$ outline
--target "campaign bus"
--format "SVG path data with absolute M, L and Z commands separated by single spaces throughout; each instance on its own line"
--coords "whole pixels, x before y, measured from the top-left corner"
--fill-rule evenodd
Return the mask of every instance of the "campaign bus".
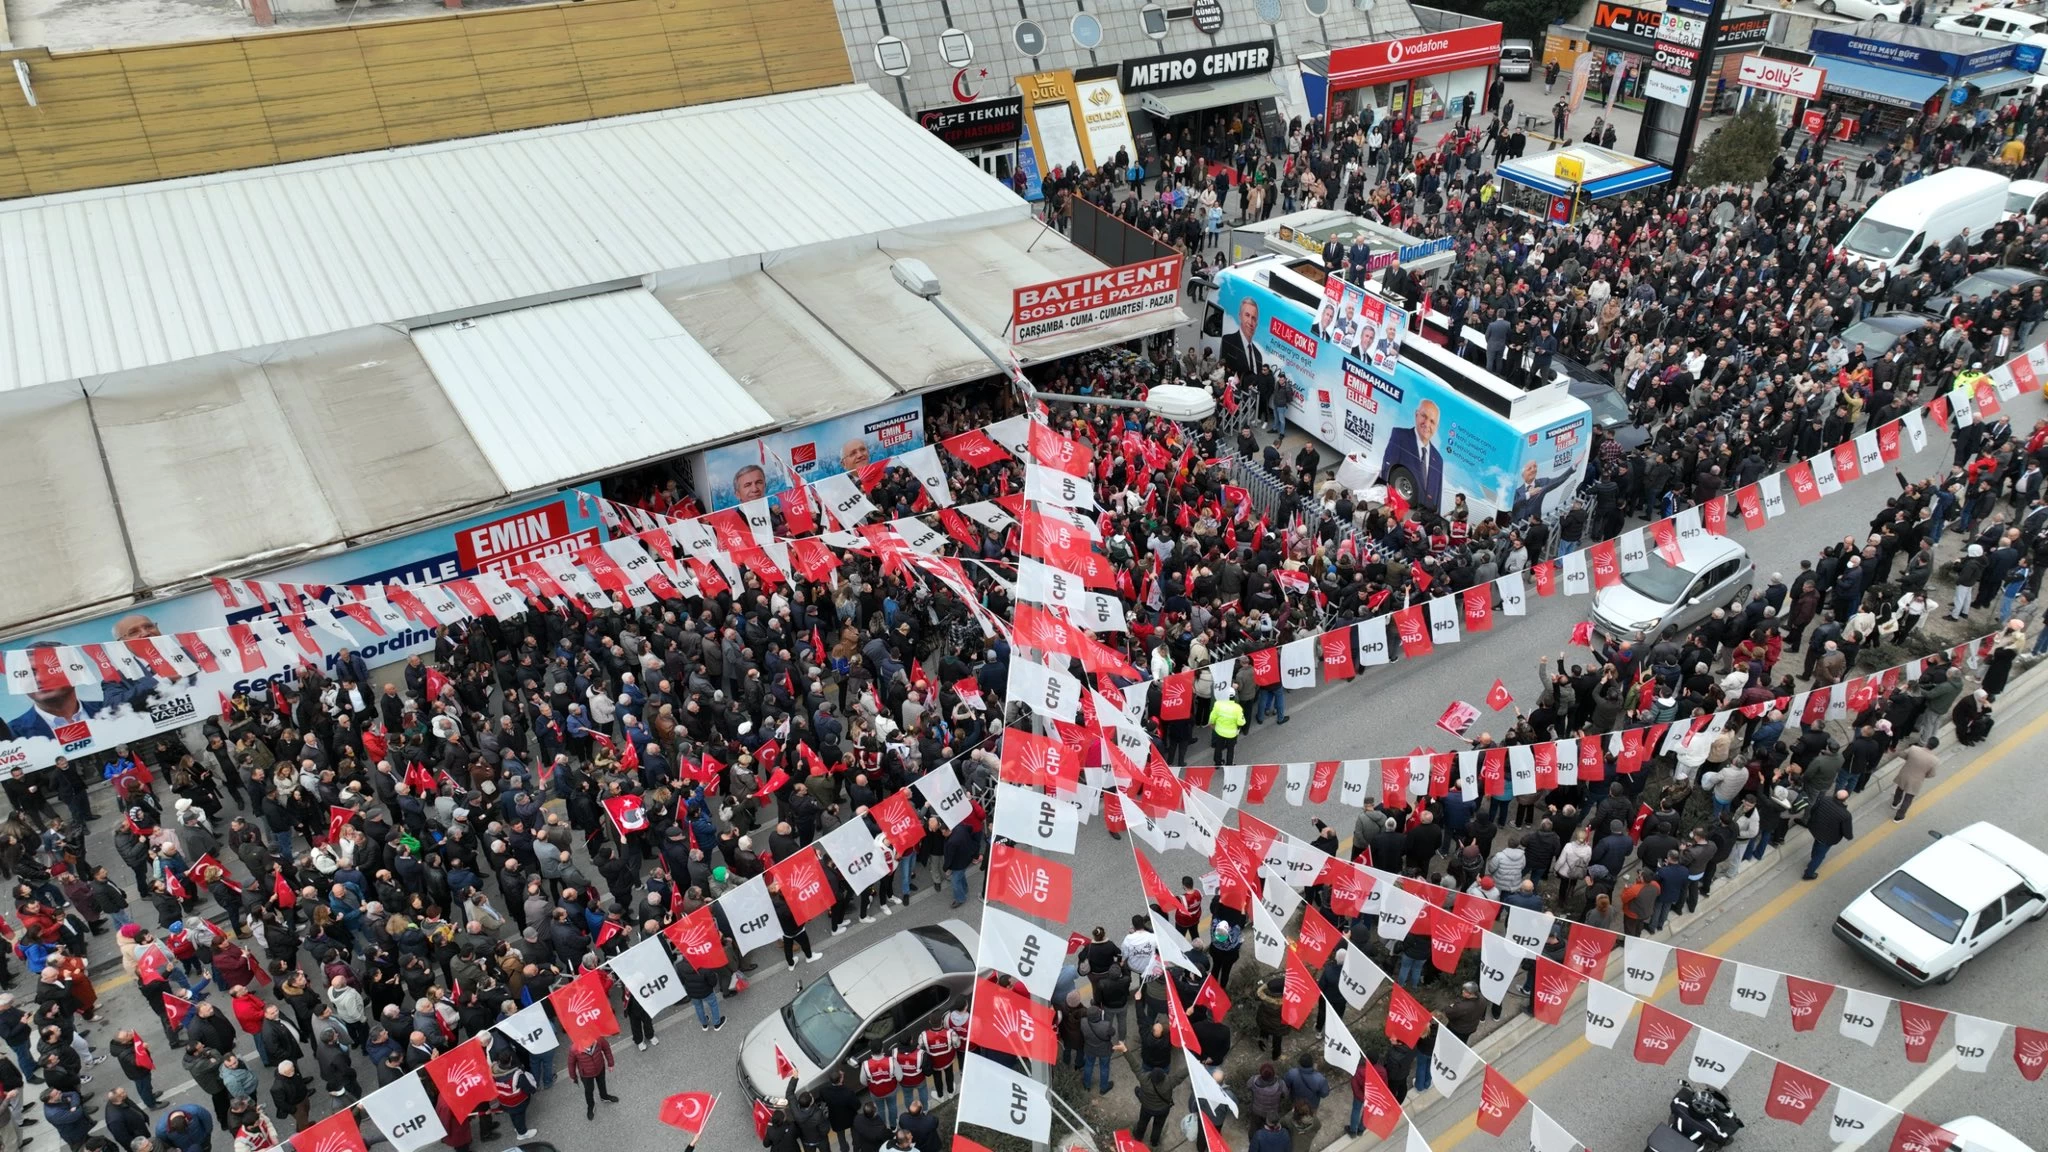
M 1203 334 L 1213 340 L 1227 369 L 1245 379 L 1267 366 L 1290 397 L 1288 421 L 1346 459 L 1352 469 L 1396 488 L 1411 505 L 1446 512 L 1464 495 L 1472 518 L 1504 515 L 1512 522 L 1561 513 L 1584 478 L 1591 440 L 1592 412 L 1559 381 L 1525 390 L 1409 331 L 1409 314 L 1395 299 L 1325 274 L 1319 259 L 1276 254 L 1254 257 L 1219 271 Z

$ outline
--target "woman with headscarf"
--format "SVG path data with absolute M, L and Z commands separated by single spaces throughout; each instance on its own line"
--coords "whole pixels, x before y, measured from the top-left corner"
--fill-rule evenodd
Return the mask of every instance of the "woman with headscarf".
M 1950 712 L 1959 744 L 1974 745 L 1982 742 L 1992 729 L 1991 701 L 1989 692 L 1980 687 L 1972 694 L 1961 699 Z

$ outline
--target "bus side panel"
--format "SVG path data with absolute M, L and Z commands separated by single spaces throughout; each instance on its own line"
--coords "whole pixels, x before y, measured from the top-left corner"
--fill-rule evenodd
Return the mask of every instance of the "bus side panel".
M 1218 298 L 1225 327 L 1224 354 L 1240 341 L 1243 302 L 1249 298 L 1256 308 L 1254 345 L 1277 373 L 1293 380 L 1290 421 L 1335 452 L 1358 459 L 1369 475 L 1383 479 L 1392 467 L 1405 467 L 1415 479 L 1423 501 L 1446 512 L 1463 493 L 1474 518 L 1517 507 L 1552 513 L 1564 506 L 1582 481 L 1590 442 L 1590 415 L 1583 410 L 1528 432 L 1403 364 L 1391 385 L 1369 376 L 1362 364 L 1313 334 L 1315 317 L 1307 306 L 1275 294 L 1246 277 L 1228 274 L 1220 278 Z M 1432 428 L 1426 436 L 1417 434 L 1417 411 Z

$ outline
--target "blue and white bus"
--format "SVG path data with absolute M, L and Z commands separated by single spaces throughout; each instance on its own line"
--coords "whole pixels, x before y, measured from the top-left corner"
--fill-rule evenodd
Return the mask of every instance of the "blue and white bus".
M 1412 505 L 1447 512 L 1462 494 L 1473 518 L 1505 514 L 1512 521 L 1555 516 L 1566 506 L 1584 478 L 1593 429 L 1591 410 L 1560 381 L 1524 390 L 1412 332 L 1402 330 L 1396 361 L 1360 358 L 1342 318 L 1330 315 L 1322 263 L 1314 257 L 1274 254 L 1247 259 L 1215 274 L 1215 293 L 1204 327 L 1205 344 L 1214 342 L 1228 370 L 1242 374 L 1259 365 L 1269 366 L 1291 396 L 1288 420 L 1360 470 L 1395 488 Z

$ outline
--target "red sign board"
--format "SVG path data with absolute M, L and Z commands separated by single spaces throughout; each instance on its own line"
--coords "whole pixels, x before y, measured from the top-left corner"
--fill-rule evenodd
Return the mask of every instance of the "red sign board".
M 1177 255 L 1014 289 L 1011 342 L 1024 343 L 1177 306 L 1181 282 L 1182 258 Z
M 1329 85 L 1333 92 L 1468 69 L 1490 67 L 1499 61 L 1502 27 L 1495 22 L 1333 49 L 1328 64 Z

